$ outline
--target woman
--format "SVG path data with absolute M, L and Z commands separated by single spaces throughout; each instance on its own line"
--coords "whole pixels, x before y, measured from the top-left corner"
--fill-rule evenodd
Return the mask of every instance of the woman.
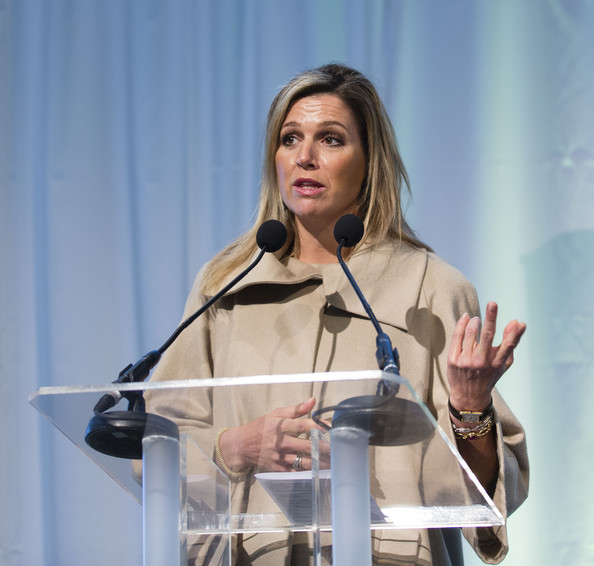
M 328 65 L 298 75 L 282 89 L 273 102 L 268 116 L 266 151 L 258 216 L 253 228 L 217 256 L 200 272 L 185 309 L 190 314 L 250 262 L 256 250 L 255 233 L 262 222 L 272 218 L 282 221 L 290 233 L 286 246 L 274 255 L 268 254 L 253 272 L 182 335 L 165 356 L 153 379 L 174 379 L 368 369 L 376 369 L 373 330 L 336 261 L 335 221 L 350 212 L 364 221 L 365 237 L 349 254 L 349 265 L 402 359 L 402 371 L 446 431 L 454 437 L 459 450 L 505 516 L 517 508 L 526 496 L 528 471 L 523 430 L 493 387 L 513 361 L 513 353 L 526 327 L 515 320 L 506 325 L 501 345 L 493 346 L 497 312 L 496 303 L 488 303 L 481 333 L 477 294 L 461 274 L 435 256 L 427 246 L 418 240 L 402 216 L 401 195 L 409 185 L 390 121 L 374 87 L 361 73 L 341 65 Z M 254 500 L 258 491 L 253 472 L 307 469 L 311 466 L 308 430 L 318 426 L 310 417 L 316 401 L 306 390 L 296 404 L 277 398 L 235 403 L 232 417 L 211 398 L 176 400 L 175 414 L 184 428 L 212 445 L 218 464 L 234 482 L 236 496 L 244 502 Z M 373 553 L 381 564 L 460 564 L 455 545 L 439 530 L 374 532 Z M 248 537 L 237 542 L 236 564 L 306 564 L 311 550 L 305 534 Z M 484 561 L 502 561 L 507 549 L 505 528 L 466 529 L 464 534 Z M 163 397 L 152 409 L 172 416 L 172 408 Z

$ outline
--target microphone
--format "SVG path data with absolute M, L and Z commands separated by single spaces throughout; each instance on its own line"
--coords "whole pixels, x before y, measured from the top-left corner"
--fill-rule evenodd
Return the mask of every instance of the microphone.
M 122 394 L 115 390 L 104 395 L 94 407 L 94 415 L 87 426 L 85 440 L 89 446 L 101 453 L 116 457 L 130 459 L 141 459 L 143 455 L 142 441 L 145 436 L 158 435 L 173 438 L 179 438 L 178 427 L 173 421 L 155 414 L 146 414 L 145 403 L 142 391 L 128 391 Z M 285 244 L 287 237 L 287 230 L 281 222 L 276 220 L 268 220 L 261 225 L 257 232 L 256 241 L 261 250 L 255 260 L 244 270 L 193 314 L 181 323 L 171 336 L 161 347 L 146 354 L 134 365 L 130 364 L 121 371 L 115 383 L 128 383 L 144 381 L 163 354 L 188 326 L 251 271 L 259 262 L 265 253 L 278 251 Z M 128 411 L 109 411 L 123 396 L 129 401 Z
M 342 401 L 335 406 L 322 408 L 312 414 L 312 418 L 324 428 L 334 430 L 345 428 L 363 431 L 369 434 L 369 445 L 391 446 L 411 444 L 426 438 L 433 433 L 433 428 L 417 403 L 402 397 L 396 397 L 400 387 L 399 358 L 397 350 L 393 348 L 389 337 L 383 331 L 372 310 L 342 257 L 342 248 L 355 246 L 362 239 L 364 232 L 363 222 L 355 215 L 349 214 L 340 218 L 335 225 L 334 236 L 338 243 L 337 256 L 340 264 L 374 326 L 377 332 L 376 345 L 376 358 L 380 369 L 385 373 L 392 374 L 394 379 L 380 379 L 375 395 L 367 395 L 350 398 Z M 334 411 L 331 428 L 320 419 L 321 414 Z M 361 457 L 367 457 L 366 451 Z
M 153 368 L 159 361 L 162 355 L 188 326 L 209 308 L 242 279 L 259 263 L 265 253 L 273 253 L 281 249 L 287 239 L 287 229 L 280 221 L 272 219 L 263 223 L 257 231 L 256 242 L 261 251 L 255 260 L 243 271 L 208 301 L 197 311 L 181 323 L 170 337 L 158 350 L 154 350 L 146 354 L 138 361 L 134 365 L 130 364 L 121 371 L 117 379 L 112 383 L 124 383 L 145 381 Z M 94 408 L 94 414 L 103 413 L 115 405 L 124 396 L 131 400 L 127 394 L 122 395 L 117 391 L 113 391 L 104 395 L 97 403 Z
M 376 358 L 383 375 L 378 384 L 375 395 L 363 395 L 346 399 L 334 406 L 319 410 L 311 417 L 319 423 L 318 415 L 323 412 L 333 410 L 331 433 L 332 520 L 335 533 L 333 544 L 333 556 L 339 560 L 347 561 L 348 552 L 355 548 L 347 543 L 353 525 L 368 531 L 371 525 L 370 514 L 370 489 L 369 446 L 395 446 L 415 443 L 432 434 L 432 428 L 428 427 L 421 408 L 403 397 L 397 397 L 400 381 L 397 349 L 393 349 L 389 337 L 384 332 L 342 256 L 342 247 L 353 247 L 361 241 L 364 233 L 364 225 L 360 218 L 351 213 L 340 218 L 335 224 L 334 236 L 338 244 L 336 255 L 342 268 L 376 330 Z M 392 379 L 386 379 L 386 373 L 391 374 Z
M 260 227 L 256 235 L 256 241 L 259 248 L 269 253 L 273 253 L 281 249 L 287 240 L 287 230 L 283 223 L 277 220 L 272 219 L 264 222 Z
M 334 237 L 338 244 L 337 257 L 341 266 L 375 328 L 377 333 L 376 344 L 376 358 L 380 369 L 387 373 L 399 375 L 399 358 L 397 350 L 393 348 L 389 337 L 382 329 L 364 295 L 342 257 L 342 247 L 352 247 L 359 243 L 364 233 L 364 228 L 362 220 L 354 214 L 346 214 L 337 221 L 334 230 Z M 378 385 L 377 395 L 383 396 L 396 394 L 399 386 L 382 379 Z
M 364 234 L 364 226 L 362 220 L 357 216 L 353 214 L 347 214 L 343 216 L 336 222 L 334 230 L 334 237 L 338 244 L 341 244 L 345 247 L 353 247 L 360 242 Z

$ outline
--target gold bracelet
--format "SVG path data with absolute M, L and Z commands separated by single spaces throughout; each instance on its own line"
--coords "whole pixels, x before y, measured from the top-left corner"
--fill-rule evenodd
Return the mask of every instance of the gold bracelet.
M 492 429 L 493 424 L 494 420 L 491 413 L 478 427 L 472 428 L 466 428 L 458 427 L 453 423 L 451 423 L 454 434 L 457 439 L 468 440 L 472 440 L 479 438 L 488 434 Z
M 215 451 L 216 459 L 225 474 L 231 479 L 240 479 L 248 475 L 251 468 L 248 466 L 244 467 L 241 471 L 235 472 L 228 467 L 225 461 L 221 452 L 220 445 L 220 439 L 223 433 L 231 429 L 233 427 L 226 427 L 219 431 L 216 437 L 215 444 Z

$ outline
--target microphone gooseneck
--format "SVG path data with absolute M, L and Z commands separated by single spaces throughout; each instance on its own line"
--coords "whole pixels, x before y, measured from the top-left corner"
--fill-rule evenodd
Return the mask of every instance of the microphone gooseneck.
M 433 429 L 427 421 L 421 408 L 415 403 L 398 395 L 401 382 L 397 350 L 392 348 L 390 337 L 384 332 L 342 256 L 342 248 L 355 246 L 362 240 L 364 229 L 362 220 L 353 214 L 348 214 L 338 220 L 334 228 L 334 236 L 338 244 L 336 255 L 343 270 L 377 332 L 376 345 L 376 356 L 379 367 L 384 373 L 384 377 L 379 381 L 375 395 L 363 395 L 343 400 L 335 406 L 321 408 L 312 414 L 312 418 L 324 428 L 330 429 L 332 434 L 336 431 L 343 429 L 362 431 L 368 436 L 370 445 L 381 446 L 394 446 L 414 443 L 426 438 L 431 434 Z M 320 419 L 320 414 L 334 411 L 331 428 Z M 386 373 L 395 376 L 386 378 Z M 360 455 L 366 457 L 367 451 Z
M 339 219 L 335 226 L 334 235 L 338 245 L 336 254 L 342 268 L 376 330 L 376 356 L 379 367 L 384 373 L 377 386 L 376 394 L 353 397 L 342 401 L 335 406 L 321 409 L 312 414 L 312 418 L 320 425 L 319 414 L 334 411 L 330 433 L 332 492 L 333 556 L 337 563 L 367 563 L 372 550 L 366 545 L 362 553 L 357 554 L 363 544 L 369 542 L 369 536 L 363 542 L 357 538 L 360 533 L 368 533 L 371 527 L 370 512 L 370 481 L 369 446 L 391 446 L 412 444 L 424 439 L 432 433 L 432 429 L 424 424 L 422 411 L 419 406 L 398 395 L 400 381 L 397 350 L 393 350 L 389 337 L 383 331 L 372 310 L 342 257 L 342 247 L 352 247 L 361 241 L 364 231 L 363 221 L 355 215 L 346 215 Z M 393 374 L 386 379 L 386 372 Z M 355 555 L 356 561 L 350 560 Z
M 377 333 L 376 344 L 377 348 L 376 355 L 379 367 L 382 371 L 399 375 L 399 362 L 397 350 L 393 348 L 389 337 L 383 331 L 377 319 L 342 256 L 342 247 L 353 247 L 362 239 L 364 232 L 364 226 L 362 220 L 357 216 L 350 213 L 340 218 L 335 225 L 334 236 L 338 244 L 337 257 L 341 266 L 375 328 Z M 383 380 L 378 387 L 378 394 L 385 395 L 390 392 L 386 389 L 387 384 Z
M 102 396 L 94 407 L 95 416 L 90 422 L 86 432 L 85 439 L 90 446 L 103 453 L 124 458 L 138 458 L 141 453 L 141 442 L 146 424 L 146 417 L 144 399 L 141 391 L 128 391 L 123 393 L 113 391 Z M 261 251 L 252 263 L 194 313 L 181 323 L 161 347 L 148 353 L 133 365 L 129 365 L 121 371 L 114 384 L 140 382 L 147 380 L 151 370 L 159 361 L 162 355 L 188 326 L 250 272 L 260 261 L 265 253 L 278 251 L 285 244 L 287 237 L 286 227 L 279 220 L 268 220 L 261 225 L 257 232 L 256 241 Z M 129 401 L 128 412 L 105 412 L 117 404 L 123 396 Z M 165 428 L 174 423 L 169 422 L 162 424 Z M 152 415 L 153 423 L 157 417 Z
M 171 336 L 158 351 L 161 356 L 177 338 L 186 327 L 188 326 L 206 310 L 216 302 L 250 272 L 260 261 L 265 253 L 273 253 L 279 250 L 285 244 L 287 237 L 287 229 L 279 220 L 268 220 L 261 225 L 256 236 L 256 242 L 261 251 L 254 261 L 243 271 L 216 294 L 197 311 L 180 324 L 180 325 Z
M 324 407 L 314 412 L 311 417 L 325 429 L 330 429 L 333 434 L 335 430 L 346 429 L 362 431 L 368 436 L 370 445 L 389 446 L 412 444 L 428 437 L 433 430 L 419 406 L 410 400 L 397 396 L 402 379 L 399 373 L 398 354 L 396 349 L 392 349 L 390 338 L 383 331 L 359 287 L 342 257 L 342 247 L 352 247 L 361 241 L 364 230 L 362 220 L 354 215 L 346 215 L 339 219 L 335 226 L 334 235 L 338 243 L 337 254 L 338 261 L 377 331 L 376 346 L 376 356 L 379 367 L 384 373 L 392 374 L 394 379 L 384 378 L 379 381 L 375 395 L 364 395 L 343 400 L 335 406 Z M 321 419 L 320 415 L 334 411 L 331 428 Z M 368 457 L 365 450 L 361 457 Z
M 257 244 L 261 250 L 256 259 L 243 271 L 209 300 L 197 311 L 182 322 L 173 333 L 159 349 L 151 351 L 144 356 L 134 365 L 130 364 L 120 372 L 118 379 L 113 383 L 125 383 L 145 381 L 151 370 L 158 362 L 163 354 L 187 327 L 242 279 L 259 263 L 265 253 L 278 251 L 285 244 L 287 237 L 286 227 L 279 220 L 268 220 L 262 224 L 258 230 L 256 238 Z M 117 392 L 113 392 L 102 397 L 95 407 L 94 412 L 101 413 L 114 406 L 122 396 Z

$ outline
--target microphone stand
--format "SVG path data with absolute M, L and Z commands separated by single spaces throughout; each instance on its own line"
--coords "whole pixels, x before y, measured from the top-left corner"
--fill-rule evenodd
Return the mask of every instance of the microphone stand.
M 144 566 L 161 566 L 165 564 L 181 564 L 184 545 L 180 545 L 180 534 L 182 503 L 180 493 L 180 479 L 181 475 L 179 429 L 173 421 L 156 414 L 147 413 L 142 390 L 120 393 L 116 391 L 103 396 L 95 406 L 95 414 L 89 422 L 85 436 L 87 444 L 101 453 L 120 458 L 142 459 L 143 543 Z M 115 383 L 124 383 L 144 381 L 163 354 L 182 332 L 190 324 L 252 269 L 260 261 L 267 249 L 263 248 L 253 263 L 178 327 L 169 339 L 157 350 L 151 351 L 134 364 L 123 369 Z M 128 400 L 128 411 L 106 411 L 117 403 L 122 396 Z
M 131 459 L 142 459 L 142 444 L 147 424 L 147 414 L 142 390 L 122 392 L 115 391 L 104 395 L 94 407 L 95 416 L 89 422 L 85 436 L 86 443 L 99 452 L 112 456 Z M 151 370 L 158 362 L 163 354 L 187 327 L 242 279 L 259 263 L 265 253 L 272 247 L 265 243 L 254 261 L 199 309 L 180 324 L 169 338 L 159 349 L 149 352 L 133 365 L 129 365 L 121 371 L 115 384 L 122 383 L 142 382 L 146 380 Z M 151 415 L 151 424 L 157 427 L 158 433 L 179 438 L 175 423 L 157 415 Z M 128 400 L 128 411 L 107 411 L 123 397 Z
M 146 407 L 142 390 L 125 392 L 113 391 L 102 396 L 93 409 L 95 415 L 89 422 L 85 435 L 86 443 L 99 452 L 112 456 L 137 460 L 142 458 L 142 441 L 146 433 L 147 421 Z M 252 263 L 194 313 L 181 323 L 158 350 L 153 350 L 138 360 L 134 365 L 130 364 L 123 369 L 114 383 L 132 383 L 145 381 L 151 370 L 159 361 L 161 357 L 185 329 L 250 272 L 260 261 L 266 252 L 274 252 L 281 248 L 286 239 L 286 228 L 278 221 L 270 220 L 262 224 L 258 232 L 258 244 L 261 248 L 259 254 Z M 179 438 L 175 423 L 157 415 L 151 415 L 150 424 L 157 428 L 157 433 Z M 123 396 L 128 400 L 128 411 L 106 411 L 117 404 Z M 282 228 L 285 232 L 276 233 Z
M 371 566 L 371 518 L 369 460 L 369 445 L 392 446 L 413 443 L 427 437 L 431 432 L 423 423 L 419 408 L 409 400 L 396 398 L 399 388 L 399 357 L 388 336 L 383 330 L 342 257 L 342 249 L 346 243 L 348 248 L 358 242 L 347 244 L 348 238 L 341 236 L 337 250 L 338 260 L 376 330 L 376 360 L 384 375 L 378 384 L 376 395 L 353 397 L 325 410 L 334 410 L 330 433 L 331 439 L 332 485 L 333 562 L 342 566 Z M 401 435 L 405 422 L 411 418 L 419 421 L 419 427 L 412 427 L 413 432 Z
M 143 544 L 144 566 L 158 566 L 182 563 L 182 546 L 180 542 L 181 512 L 182 507 L 180 483 L 181 475 L 179 429 L 174 422 L 159 415 L 147 413 L 143 393 L 140 389 L 122 393 L 115 391 L 104 395 L 94 407 L 94 415 L 87 427 L 85 440 L 89 446 L 106 455 L 130 459 L 142 459 L 143 523 Z M 275 252 L 283 246 L 287 237 L 286 228 L 279 221 L 269 220 L 260 226 L 256 239 L 261 250 L 256 259 L 243 271 L 192 315 L 182 322 L 167 341 L 157 350 L 151 351 L 134 364 L 124 368 L 114 383 L 131 383 L 145 381 L 163 354 L 187 327 L 257 265 L 266 252 Z M 128 400 L 128 411 L 109 411 L 123 396 Z
M 344 260 L 342 256 L 342 250 L 346 242 L 346 238 L 342 238 L 339 243 L 337 250 L 337 258 L 344 272 L 356 293 L 366 312 L 374 326 L 377 334 L 376 341 L 376 358 L 380 369 L 384 372 L 399 375 L 399 358 L 397 350 L 393 349 L 389 336 L 383 331 L 372 310 Z M 383 396 L 396 394 L 400 385 L 396 382 L 387 382 L 383 380 L 378 384 L 377 395 Z

